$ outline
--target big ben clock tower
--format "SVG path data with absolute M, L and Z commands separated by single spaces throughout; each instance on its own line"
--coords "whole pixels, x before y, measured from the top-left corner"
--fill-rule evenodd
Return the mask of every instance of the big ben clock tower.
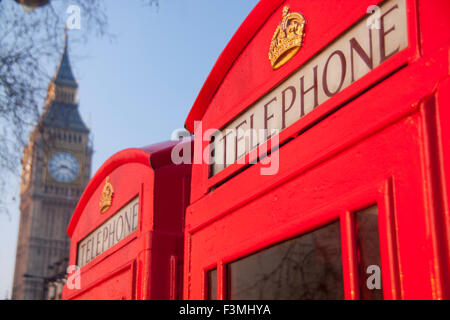
M 43 113 L 38 124 L 30 135 L 30 142 L 24 149 L 22 163 L 23 167 L 22 172 L 20 212 L 21 210 L 12 299 L 42 299 L 45 281 L 53 273 L 48 267 L 56 262 L 67 263 L 70 244 L 66 231 L 69 221 L 81 194 L 90 177 L 90 172 L 92 149 L 89 140 L 89 131 L 79 115 L 77 96 L 78 85 L 73 75 L 69 60 L 66 35 L 64 50 L 60 63 L 49 86 Z

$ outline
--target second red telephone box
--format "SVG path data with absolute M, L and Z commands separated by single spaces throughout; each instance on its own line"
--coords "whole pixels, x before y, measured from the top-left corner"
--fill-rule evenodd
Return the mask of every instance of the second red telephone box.
M 63 291 L 63 299 L 147 299 L 180 299 L 182 283 L 183 233 L 185 207 L 189 200 L 190 165 L 185 164 L 175 165 L 171 160 L 172 149 L 180 141 L 168 141 L 140 149 L 127 149 L 116 154 L 106 161 L 91 180 L 80 200 L 69 225 L 68 232 L 71 239 L 71 248 L 69 266 L 73 266 Z

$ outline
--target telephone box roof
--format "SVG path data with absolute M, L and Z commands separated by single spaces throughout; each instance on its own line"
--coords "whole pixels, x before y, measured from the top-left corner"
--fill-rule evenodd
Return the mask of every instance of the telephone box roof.
M 208 105 L 230 68 L 250 41 L 270 16 L 284 1 L 282 0 L 261 0 L 250 13 L 236 32 L 217 60 L 199 93 L 185 121 L 185 128 L 192 133 L 194 129 L 194 121 L 200 120 L 206 112 Z
M 191 137 L 180 142 L 180 140 L 171 140 L 158 143 L 141 148 L 130 148 L 118 152 L 112 156 L 99 168 L 86 187 L 75 209 L 72 217 L 68 226 L 67 232 L 70 238 L 71 237 L 81 216 L 81 215 L 91 196 L 94 192 L 105 180 L 107 176 L 117 168 L 125 164 L 134 163 L 139 163 L 154 169 L 162 167 L 171 163 L 171 152 L 173 147 L 179 143 L 191 143 Z

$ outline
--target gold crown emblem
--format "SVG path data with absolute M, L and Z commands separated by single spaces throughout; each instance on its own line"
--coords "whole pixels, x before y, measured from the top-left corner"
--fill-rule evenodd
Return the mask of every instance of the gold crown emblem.
M 112 204 L 112 200 L 114 192 L 113 186 L 112 185 L 109 181 L 109 177 L 107 177 L 103 189 L 99 205 L 101 213 L 104 213 L 110 208 Z
M 291 59 L 299 50 L 303 44 L 303 40 L 305 25 L 306 22 L 303 16 L 297 12 L 289 13 L 289 7 L 285 6 L 283 9 L 282 20 L 278 26 L 272 38 L 270 46 L 269 54 L 268 54 L 271 65 L 273 69 L 277 69 Z

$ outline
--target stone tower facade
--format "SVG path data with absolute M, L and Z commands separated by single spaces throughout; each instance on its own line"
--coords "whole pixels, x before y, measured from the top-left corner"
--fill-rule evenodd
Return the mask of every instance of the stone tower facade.
M 55 271 L 49 266 L 60 262 L 60 270 L 66 270 L 70 244 L 66 231 L 69 221 L 82 192 L 90 177 L 92 147 L 89 138 L 89 131 L 79 115 L 77 96 L 78 85 L 74 77 L 69 60 L 66 35 L 64 50 L 60 63 L 49 86 L 43 114 L 30 136 L 29 144 L 24 148 L 22 163 L 20 212 L 21 210 L 12 298 L 16 299 L 43 299 L 46 283 Z

